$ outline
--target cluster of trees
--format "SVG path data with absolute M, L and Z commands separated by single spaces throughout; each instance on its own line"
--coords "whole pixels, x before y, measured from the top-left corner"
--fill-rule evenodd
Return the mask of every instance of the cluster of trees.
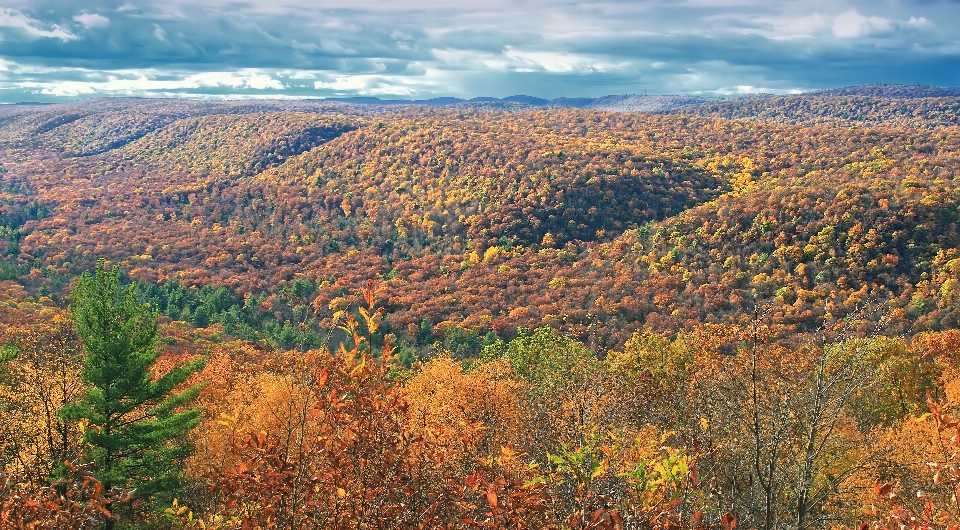
M 319 319 L 311 308 L 311 301 L 316 297 L 317 287 L 311 280 L 301 278 L 274 295 L 265 293 L 251 295 L 241 299 L 222 286 L 214 287 L 208 284 L 200 288 L 184 286 L 179 280 L 173 279 L 163 283 L 139 283 L 140 298 L 169 320 L 185 322 L 196 328 L 206 328 L 218 324 L 221 333 L 248 341 L 267 341 L 282 349 L 310 349 L 319 347 L 325 340 L 321 335 Z
M 138 300 L 134 287 L 121 288 L 118 269 L 109 270 L 101 264 L 94 275 L 87 273 L 76 280 L 68 316 L 57 310 L 46 310 L 48 320 L 3 327 L 2 401 L 4 438 L 0 442 L 0 452 L 4 457 L 4 479 L 0 487 L 0 520 L 5 528 L 99 528 L 113 528 L 121 516 L 138 519 L 140 512 L 154 513 L 158 502 L 165 506 L 182 484 L 181 466 L 191 451 L 186 436 L 199 422 L 201 409 L 188 407 L 196 400 L 202 384 L 184 385 L 188 378 L 202 367 L 204 360 L 158 365 L 157 316 Z
M 397 358 L 394 339 L 384 336 L 377 284 L 369 281 L 355 292 L 361 303 L 342 312 L 339 328 L 345 338 L 336 350 L 283 351 L 244 341 L 214 342 L 189 355 L 163 348 L 169 333 L 132 287 L 121 287 L 118 271 L 103 266 L 77 280 L 69 311 L 25 299 L 13 288 L 1 302 L 15 308 L 0 325 L 3 360 L 0 378 L 0 425 L 3 429 L 0 522 L 9 528 L 555 528 L 559 529 L 618 528 L 913 528 L 957 524 L 957 408 L 960 404 L 960 331 L 928 332 L 909 339 L 878 334 L 857 338 L 854 318 L 831 340 L 783 341 L 758 313 L 747 325 L 706 325 L 673 336 L 639 331 L 623 346 L 599 357 L 585 345 L 550 328 L 521 329 L 513 340 L 490 340 L 478 358 L 465 362 L 439 348 L 429 360 L 406 368 Z
M 882 84 L 875 84 L 820 90 L 809 94 L 816 96 L 860 96 L 909 99 L 928 98 L 937 98 L 960 97 L 960 91 L 954 88 L 920 85 Z
M 960 125 L 960 93 L 934 89 L 917 91 L 914 87 L 905 87 L 901 90 L 881 86 L 874 90 L 856 90 L 849 92 L 843 90 L 818 92 L 811 95 L 795 96 L 776 96 L 748 98 L 687 106 L 669 111 L 675 114 L 693 115 L 746 120 L 769 123 L 809 126 L 929 128 Z
M 126 170 L 143 175 L 158 172 L 171 172 L 232 178 L 253 175 L 281 162 L 291 156 L 295 156 L 357 127 L 356 123 L 343 116 L 330 117 L 323 115 L 289 112 L 216 115 L 182 119 L 123 146 L 103 159 L 107 163 L 114 162 Z M 101 166 L 102 171 L 110 171 L 109 166 Z
M 903 333 L 957 327 L 952 272 L 957 267 L 956 182 L 958 143 L 954 129 L 916 130 L 786 126 L 683 116 L 651 116 L 559 109 L 518 112 L 410 109 L 369 117 L 260 113 L 185 118 L 102 155 L 69 159 L 38 150 L 9 168 L 2 181 L 19 189 L 14 208 L 25 214 L 2 264 L 4 277 L 17 278 L 38 294 L 62 294 L 70 279 L 103 257 L 127 267 L 134 280 L 164 285 L 175 280 L 187 287 L 226 288 L 241 312 L 253 302 L 260 315 L 196 316 L 199 303 L 163 313 L 202 326 L 205 319 L 222 322 L 234 336 L 253 337 L 243 323 L 288 347 L 292 339 L 313 347 L 342 305 L 354 302 L 349 288 L 373 273 L 386 280 L 385 325 L 401 345 L 425 353 L 434 341 L 472 333 L 510 338 L 516 328 L 551 325 L 595 348 L 621 347 L 638 327 L 674 332 L 704 322 L 735 323 L 755 305 L 776 304 L 772 319 L 787 332 L 812 330 L 869 302 L 894 314 Z M 241 176 L 271 164 L 273 148 L 291 154 L 312 144 L 297 142 L 319 130 L 340 136 L 252 176 Z M 287 295 L 306 282 L 317 287 L 307 297 Z M 33 204 L 43 212 L 43 219 L 28 217 Z
M 575 240 L 588 241 L 605 238 L 597 233 L 609 229 L 613 235 L 627 226 L 666 217 L 717 196 L 725 184 L 721 178 L 658 155 L 646 146 L 624 143 L 608 136 L 578 142 L 565 130 L 560 138 L 542 115 L 517 120 L 513 115 L 465 112 L 434 117 L 400 118 L 362 130 L 260 176 L 263 181 L 277 179 L 285 189 L 306 192 L 306 201 L 320 201 L 327 215 L 354 229 L 356 243 L 381 246 L 381 254 L 394 261 L 434 252 L 452 253 L 466 249 L 482 250 L 497 245 L 539 246 L 549 232 L 554 246 Z M 598 123 L 589 116 L 572 117 L 570 126 L 585 131 Z M 295 207 L 310 221 L 309 207 L 302 202 Z
M 0 183 L 0 279 L 16 279 L 29 273 L 29 266 L 20 262 L 19 258 L 21 253 L 20 242 L 25 234 L 23 227 L 27 222 L 40 220 L 47 216 L 49 212 L 48 208 L 37 200 L 34 194 L 25 181 L 10 179 Z M 8 171 L 0 165 L 0 178 Z
M 364 108 L 322 101 L 248 101 L 214 102 L 164 100 L 161 105 L 152 100 L 111 98 L 111 99 L 78 101 L 62 105 L 23 105 L 6 107 L 0 110 L 0 143 L 17 153 L 19 160 L 31 159 L 35 151 L 51 151 L 66 157 L 86 157 L 98 155 L 124 146 L 179 120 L 195 117 L 214 115 L 237 115 L 268 112 L 308 112 L 321 114 L 330 113 L 362 115 L 367 113 Z

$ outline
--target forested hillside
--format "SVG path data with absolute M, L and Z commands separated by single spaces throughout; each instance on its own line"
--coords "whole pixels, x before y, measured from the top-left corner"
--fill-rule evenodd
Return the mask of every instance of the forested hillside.
M 829 96 L 864 96 L 909 99 L 947 97 L 960 97 L 960 89 L 944 87 L 939 87 L 920 85 L 876 84 L 857 86 L 845 87 L 816 91 L 812 95 Z
M 958 253 L 955 182 L 957 139 L 954 129 L 797 127 L 715 119 L 566 110 L 524 111 L 410 109 L 362 117 L 339 114 L 267 113 L 223 114 L 184 118 L 102 154 L 77 158 L 19 147 L 8 150 L 4 165 L 5 277 L 60 295 L 70 279 L 103 257 L 123 265 L 133 279 L 162 283 L 175 278 L 188 287 L 225 287 L 233 299 L 216 313 L 255 297 L 282 327 L 285 322 L 319 332 L 347 292 L 366 277 L 386 279 L 385 320 L 391 332 L 414 346 L 421 325 L 511 336 L 516 327 L 556 326 L 601 349 L 622 344 L 636 328 L 675 331 L 706 322 L 735 322 L 758 307 L 770 307 L 772 320 L 794 331 L 810 331 L 869 302 L 894 318 L 889 324 L 904 332 L 956 327 L 950 275 Z
M 341 102 L 207 102 L 116 100 L 0 108 L 0 421 L 3 427 L 0 520 L 72 514 L 93 526 L 120 524 L 191 528 L 358 528 L 407 528 L 753 528 L 912 525 L 909 514 L 947 523 L 956 504 L 955 429 L 960 282 L 960 99 L 942 91 L 879 86 L 794 96 L 748 98 L 690 105 L 655 114 L 547 107 L 353 105 Z M 141 419 L 116 423 L 134 456 L 114 460 L 101 388 L 130 388 L 119 411 Z M 176 412 L 177 421 L 138 424 Z
M 901 97 L 881 97 L 886 91 L 825 92 L 806 95 L 749 97 L 682 107 L 668 111 L 675 114 L 707 116 L 731 119 L 743 119 L 765 123 L 812 126 L 924 128 L 960 125 L 960 94 L 946 95 L 942 92 L 926 93 Z

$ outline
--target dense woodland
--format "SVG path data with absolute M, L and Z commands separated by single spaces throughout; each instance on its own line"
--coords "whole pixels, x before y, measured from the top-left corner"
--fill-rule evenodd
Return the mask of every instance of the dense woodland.
M 118 100 L 0 108 L 0 460 L 0 528 L 732 528 L 921 527 L 960 524 L 957 407 L 960 403 L 960 209 L 960 97 L 926 87 L 880 86 L 795 96 L 744 98 L 644 114 L 521 105 L 383 106 L 317 102 L 216 103 Z

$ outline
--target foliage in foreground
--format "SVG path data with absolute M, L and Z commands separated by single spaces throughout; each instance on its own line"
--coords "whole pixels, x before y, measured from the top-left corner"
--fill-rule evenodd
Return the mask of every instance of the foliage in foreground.
M 22 437 L 4 438 L 3 514 L 10 528 L 88 528 L 364 528 L 711 529 L 799 527 L 934 528 L 958 522 L 952 493 L 958 482 L 955 410 L 960 400 L 957 354 L 960 332 L 932 333 L 907 340 L 877 336 L 785 347 L 759 321 L 745 327 L 708 326 L 672 337 L 643 332 L 601 359 L 583 345 L 550 329 L 521 330 L 515 340 L 490 342 L 477 362 L 463 361 L 446 352 L 408 369 L 399 364 L 390 339 L 381 347 L 370 347 L 381 328 L 374 284 L 369 284 L 357 294 L 365 303 L 354 316 L 343 314 L 339 332 L 347 338 L 339 350 L 276 351 L 248 342 L 209 343 L 204 369 L 176 387 L 180 393 L 206 380 L 196 399 L 203 410 L 197 429 L 168 443 L 197 449 L 184 463 L 182 482 L 160 482 L 161 510 L 150 510 L 131 479 L 115 485 L 96 479 L 103 462 L 70 416 L 23 413 L 88 398 L 90 389 L 45 397 L 36 381 L 76 382 L 85 369 L 76 362 L 77 350 L 88 350 L 77 318 L 38 304 L 11 304 L 19 322 L 0 326 L 5 347 L 0 416 L 5 432 L 65 432 L 63 443 L 21 444 Z M 191 357 L 162 355 L 152 364 L 150 382 L 192 365 Z M 54 464 L 62 456 L 94 459 L 91 468 Z M 67 347 L 54 351 L 45 347 L 54 338 Z M 169 412 L 188 413 L 190 404 L 180 403 Z

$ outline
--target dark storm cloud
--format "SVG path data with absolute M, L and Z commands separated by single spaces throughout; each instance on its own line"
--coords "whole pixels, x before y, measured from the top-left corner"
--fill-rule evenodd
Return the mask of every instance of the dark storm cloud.
M 547 97 L 639 92 L 721 94 L 763 91 L 783 92 L 855 84 L 884 82 L 960 85 L 960 12 L 957 0 L 664 0 L 577 2 L 562 0 L 471 0 L 455 3 L 432 0 L 281 0 L 182 2 L 96 0 L 84 3 L 43 0 L 0 0 L 0 101 L 45 100 L 106 95 L 285 97 L 364 95 L 415 97 L 530 94 Z

